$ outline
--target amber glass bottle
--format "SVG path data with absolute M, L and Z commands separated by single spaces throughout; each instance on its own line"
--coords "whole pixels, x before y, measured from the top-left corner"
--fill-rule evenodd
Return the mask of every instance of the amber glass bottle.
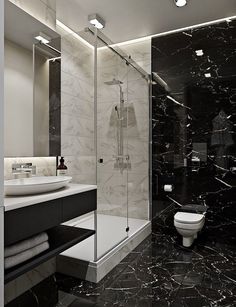
M 62 157 L 61 156 L 60 163 L 57 167 L 57 176 L 66 176 L 67 174 L 67 167 L 64 163 L 64 158 Z

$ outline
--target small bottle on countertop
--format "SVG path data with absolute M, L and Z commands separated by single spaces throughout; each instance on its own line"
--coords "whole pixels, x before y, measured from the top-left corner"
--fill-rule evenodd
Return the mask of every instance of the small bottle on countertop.
M 62 157 L 61 156 L 60 163 L 57 167 L 57 176 L 66 176 L 67 174 L 67 167 L 64 163 L 64 158 Z

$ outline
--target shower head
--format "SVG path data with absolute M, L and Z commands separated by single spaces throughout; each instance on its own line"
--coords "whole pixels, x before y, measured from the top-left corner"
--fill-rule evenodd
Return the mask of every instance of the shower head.
M 105 82 L 103 82 L 107 85 L 119 85 L 123 84 L 123 82 L 114 78 L 113 79 L 113 80 Z

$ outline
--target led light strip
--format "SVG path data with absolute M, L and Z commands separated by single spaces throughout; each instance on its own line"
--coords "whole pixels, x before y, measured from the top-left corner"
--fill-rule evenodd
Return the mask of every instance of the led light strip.
M 92 49 L 94 49 L 94 46 L 89 43 L 74 31 L 70 28 L 68 27 L 57 19 L 56 22 L 57 25 L 61 28 L 67 32 L 72 35 L 79 40 L 88 47 Z
M 230 16 L 232 17 L 227 17 L 220 19 L 218 19 L 211 21 L 190 26 L 176 29 L 147 36 L 140 38 L 122 42 L 109 45 L 112 47 L 116 47 L 132 44 L 138 43 L 147 40 L 151 40 L 152 38 L 159 37 L 175 33 L 193 29 L 196 28 L 214 24 L 226 21 L 226 22 L 230 22 L 235 19 L 236 19 L 236 16 Z M 64 24 L 58 20 L 56 22 L 59 27 L 60 27 L 78 39 L 87 46 L 92 49 L 94 49 L 94 46 L 89 43 L 71 29 Z M 98 50 L 102 50 L 107 48 L 107 46 L 102 46 L 104 47 L 98 47 Z
M 176 29 L 151 35 L 140 38 L 122 42 L 114 44 L 111 45 L 111 47 L 127 45 L 141 42 L 146 40 L 150 40 L 155 37 L 158 37 L 168 35 L 174 33 L 180 32 L 188 30 L 209 25 L 226 21 L 226 22 L 230 22 L 235 19 L 236 19 L 236 16 L 230 16 L 232 17 L 227 17 L 220 19 L 218 19 L 211 21 L 190 26 L 185 27 Z M 100 47 L 99 50 L 102 49 L 107 48 L 105 47 Z

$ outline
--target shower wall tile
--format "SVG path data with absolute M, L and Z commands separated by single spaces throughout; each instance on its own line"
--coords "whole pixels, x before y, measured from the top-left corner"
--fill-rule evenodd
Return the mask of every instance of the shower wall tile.
M 61 125 L 64 135 L 71 135 L 73 136 L 93 138 L 94 136 L 94 128 L 91 124 L 91 119 L 89 119 L 81 117 L 79 119 L 73 115 L 69 115 L 64 113 L 62 113 L 62 120 Z
M 140 155 L 136 154 L 136 155 L 131 153 L 129 156 L 131 163 L 130 167 L 128 170 L 128 177 L 130 173 L 140 175 L 141 173 L 143 174 L 147 174 L 148 170 L 148 160 L 146 155 Z M 103 163 L 102 164 L 98 164 L 98 173 L 104 172 L 105 173 L 109 173 L 115 169 L 115 163 L 116 161 L 115 156 L 109 155 L 102 154 Z M 120 172 L 117 169 L 116 172 Z
M 129 206 L 128 207 L 129 217 L 143 219 L 148 219 L 149 217 L 149 179 L 148 172 L 143 172 L 139 173 L 131 171 L 129 172 L 128 179 L 128 202 Z
M 93 91 L 91 91 L 92 87 L 92 83 L 89 83 L 80 78 L 80 75 L 78 74 L 71 75 L 64 71 L 64 66 L 66 66 L 66 61 L 64 65 L 64 61 L 62 59 L 62 71 L 61 82 L 62 92 L 65 93 L 69 94 L 79 99 L 81 99 L 91 101 L 93 100 Z
M 85 156 L 89 155 L 90 157 L 94 152 L 94 140 L 88 137 L 79 137 L 75 136 L 67 135 L 62 134 L 62 156 L 69 156 L 73 155 L 74 156 L 78 155 Z
M 103 49 L 98 49 L 97 59 L 98 63 L 98 69 L 110 67 L 116 67 L 116 71 L 118 67 L 119 60 L 118 56 L 112 51 L 108 48 L 101 48 Z
M 94 124 L 93 69 L 93 50 L 84 44 L 73 35 L 68 33 L 63 29 L 57 26 L 58 31 L 62 37 L 61 48 L 62 46 L 62 72 L 61 76 L 62 106 L 61 112 L 62 134 L 61 146 L 62 154 L 65 158 L 66 164 L 68 168 L 68 174 L 72 176 L 72 181 L 77 183 L 92 184 L 96 184 L 96 171 L 94 139 Z
M 96 168 L 96 160 L 94 156 L 84 156 L 80 155 L 82 156 L 67 156 L 67 166 L 69 171 L 69 175 L 72 176 L 76 175 L 75 176 L 79 174 L 80 176 L 88 173 L 91 174 L 93 173 L 95 168 Z
M 127 215 L 127 184 L 126 186 L 127 178 L 127 171 L 124 171 L 122 174 L 118 171 L 112 169 L 108 172 L 104 172 L 103 169 L 98 169 L 98 195 L 97 193 L 98 201 L 98 209 L 99 213 L 117 216 L 123 216 L 123 217 Z
M 9 0 L 13 3 L 25 11 L 32 16 L 48 26 L 49 27 L 55 30 L 56 26 L 56 1 L 54 0 L 50 1 L 42 0 Z
M 127 44 L 120 46 L 120 50 L 121 49 L 129 55 L 130 55 L 133 60 L 143 69 L 149 74 L 151 73 L 151 38 L 149 39 L 147 39 L 140 42 L 135 42 L 128 44 Z
M 77 116 L 79 116 L 84 119 L 88 119 L 92 120 L 94 117 L 94 106 L 93 102 L 87 100 L 81 99 L 79 99 L 66 93 L 62 93 L 62 104 L 63 114 L 71 115 L 79 117 Z
M 103 163 L 98 164 L 98 211 L 101 213 L 122 216 L 127 216 L 127 205 L 130 218 L 149 219 L 149 211 L 148 165 L 149 145 L 149 92 L 147 83 L 136 70 L 126 65 L 124 61 L 112 54 L 110 50 L 103 49 L 99 51 L 98 64 L 98 138 L 97 142 L 98 146 L 98 158 L 103 158 Z M 124 137 L 124 154 L 130 156 L 130 170 L 125 169 L 122 174 L 119 169 L 115 168 L 116 157 L 118 149 L 117 142 L 117 116 L 114 108 L 119 104 L 120 98 L 120 91 L 118 86 L 104 84 L 104 82 L 113 80 L 111 79 L 115 78 L 123 82 L 122 87 L 124 94 L 125 106 L 127 106 L 127 127 L 123 127 Z M 137 57 L 141 62 L 150 59 L 151 42 L 138 52 L 140 45 L 136 47 Z

